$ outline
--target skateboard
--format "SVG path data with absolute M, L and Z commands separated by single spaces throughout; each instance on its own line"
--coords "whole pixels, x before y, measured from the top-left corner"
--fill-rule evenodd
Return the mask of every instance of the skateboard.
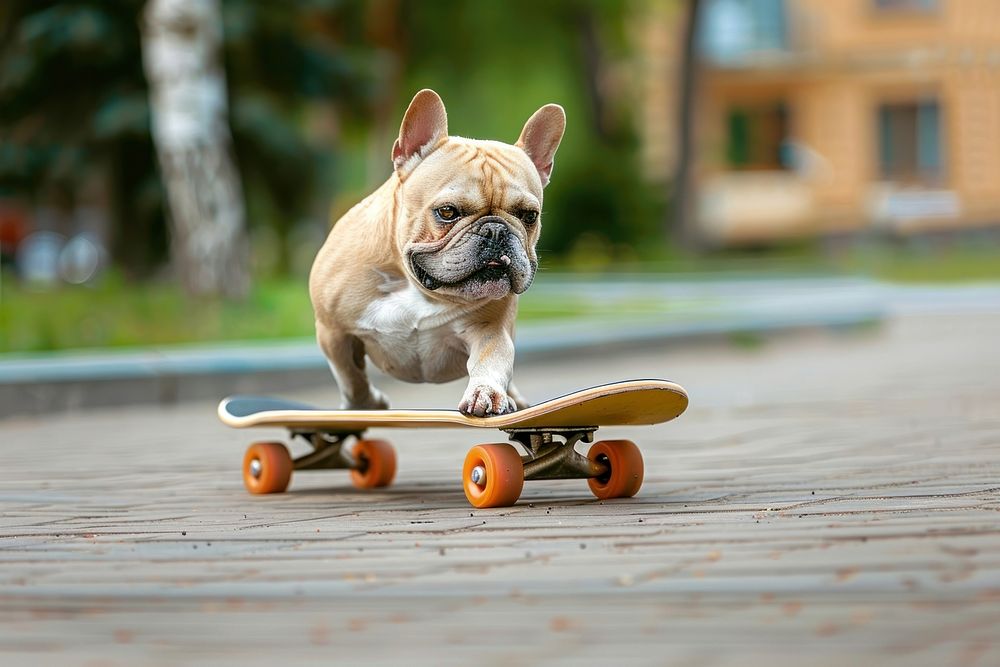
M 461 428 L 498 429 L 506 433 L 510 442 L 474 445 L 465 458 L 462 481 L 467 500 L 477 508 L 512 506 L 519 499 L 525 480 L 556 479 L 586 479 L 593 495 L 602 500 L 636 495 L 643 481 L 643 457 L 632 440 L 592 440 L 599 426 L 651 425 L 668 421 L 682 414 L 689 402 L 683 387 L 665 380 L 631 380 L 590 387 L 505 415 L 480 418 L 467 416 L 455 410 L 330 410 L 281 399 L 238 395 L 222 400 L 217 411 L 221 420 L 230 427 L 280 427 L 288 429 L 292 438 L 302 438 L 312 446 L 312 452 L 294 459 L 283 442 L 253 442 L 243 458 L 243 479 L 248 492 L 255 494 L 280 493 L 287 489 L 293 470 L 349 469 L 352 483 L 360 489 L 389 486 L 396 473 L 395 449 L 386 440 L 363 437 L 368 428 Z M 575 450 L 577 442 L 593 443 L 585 456 Z M 355 441 L 350 449 L 344 446 L 350 440 Z M 525 450 L 522 455 L 511 441 Z

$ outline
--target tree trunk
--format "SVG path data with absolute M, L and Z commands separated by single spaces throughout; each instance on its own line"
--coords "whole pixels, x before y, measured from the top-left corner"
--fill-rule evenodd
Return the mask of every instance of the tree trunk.
M 190 294 L 244 297 L 249 289 L 249 245 L 246 232 L 245 207 L 239 174 L 233 159 L 228 117 L 226 81 L 221 59 L 222 27 L 218 0 L 148 0 L 143 17 L 143 56 L 150 92 L 153 132 L 169 207 L 172 256 L 176 272 Z
M 613 140 L 612 133 L 609 127 L 609 120 L 603 92 L 601 88 L 601 79 L 604 67 L 602 48 L 598 31 L 598 23 L 592 8 L 585 7 L 580 9 L 576 17 L 584 74 L 584 86 L 591 113 L 592 125 L 596 135 L 603 143 L 610 144 Z
M 679 148 L 673 186 L 673 196 L 670 228 L 676 241 L 680 247 L 690 250 L 697 249 L 700 239 L 694 212 L 695 189 L 693 176 L 695 119 L 694 114 L 697 97 L 697 74 L 698 70 L 697 41 L 701 11 L 701 0 L 688 0 L 678 93 L 678 132 Z
M 396 105 L 403 82 L 402 76 L 407 58 L 409 45 L 405 28 L 404 9 L 399 0 L 375 0 L 367 4 L 365 19 L 367 41 L 376 47 L 382 58 L 384 70 L 379 79 L 381 83 L 372 110 L 372 123 L 371 136 L 375 139 L 368 142 L 368 150 L 366 172 L 366 184 L 373 187 L 385 180 L 392 163 L 387 157 L 398 134 L 399 124 Z

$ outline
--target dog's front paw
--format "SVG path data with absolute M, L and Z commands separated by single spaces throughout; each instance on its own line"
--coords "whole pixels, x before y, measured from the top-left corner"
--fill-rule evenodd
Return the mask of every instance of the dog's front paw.
M 459 405 L 459 411 L 465 415 L 481 417 L 507 414 L 516 410 L 516 406 L 505 390 L 483 383 L 470 383 Z
M 389 400 L 386 395 L 375 387 L 371 387 L 367 398 L 363 400 L 350 400 L 346 397 L 341 404 L 341 409 L 350 410 L 380 410 L 389 408 Z

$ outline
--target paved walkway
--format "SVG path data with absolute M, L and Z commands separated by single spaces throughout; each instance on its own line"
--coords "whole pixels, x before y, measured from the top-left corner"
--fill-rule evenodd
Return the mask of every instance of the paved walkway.
M 533 399 L 617 377 L 666 376 L 684 384 L 693 406 L 675 423 L 647 429 L 608 429 L 639 441 L 646 458 L 648 480 L 636 500 L 602 502 L 590 499 L 582 482 L 528 482 L 520 504 L 507 510 L 471 510 L 461 491 L 456 471 L 478 434 L 462 431 L 387 432 L 399 446 L 399 483 L 383 493 L 357 493 L 337 471 L 298 474 L 288 495 L 260 498 L 244 494 L 238 470 L 243 448 L 256 433 L 227 430 L 215 421 L 213 403 L 98 411 L 50 419 L 22 418 L 0 421 L 0 664 L 111 665 L 435 664 L 440 665 L 608 664 L 753 665 L 997 665 L 1000 656 L 1000 315 L 967 311 L 946 316 L 900 315 L 877 331 L 788 337 L 757 346 L 656 347 L 586 359 L 555 359 L 518 370 L 519 386 Z M 433 406 L 458 402 L 461 386 L 430 387 L 387 386 L 395 405 Z M 306 392 L 295 398 L 330 404 L 334 392 Z

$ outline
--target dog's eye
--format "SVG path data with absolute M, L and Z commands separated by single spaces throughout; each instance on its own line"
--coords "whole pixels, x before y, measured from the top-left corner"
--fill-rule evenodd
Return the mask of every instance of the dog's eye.
M 523 210 L 519 216 L 523 223 L 527 225 L 532 225 L 537 221 L 538 215 L 538 211 L 532 210 Z
M 438 220 L 445 222 L 452 222 L 461 217 L 459 210 L 454 205 L 445 205 L 433 210 Z

